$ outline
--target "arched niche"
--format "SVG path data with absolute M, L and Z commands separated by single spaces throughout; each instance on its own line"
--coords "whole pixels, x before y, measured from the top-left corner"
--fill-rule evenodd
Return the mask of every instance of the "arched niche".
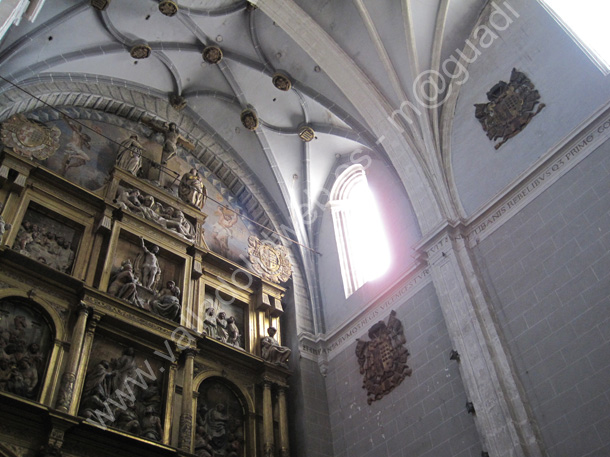
M 6 392 L 35 401 L 41 401 L 45 396 L 45 388 L 54 368 L 50 362 L 57 357 L 56 333 L 56 324 L 44 307 L 29 299 L 18 295 L 8 295 L 0 298 L 0 391 Z
M 254 449 L 254 426 L 253 401 L 240 388 L 220 375 L 208 374 L 196 380 L 197 389 L 198 393 L 193 426 L 194 432 L 194 439 L 193 450 L 196 455 L 205 456 L 224 455 L 228 457 L 245 457 L 251 455 L 250 449 Z

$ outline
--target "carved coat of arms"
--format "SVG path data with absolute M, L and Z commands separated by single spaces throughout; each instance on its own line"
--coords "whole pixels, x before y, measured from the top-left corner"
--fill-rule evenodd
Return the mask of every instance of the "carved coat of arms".
M 23 114 L 16 114 L 3 123 L 1 132 L 2 142 L 16 153 L 28 158 L 32 158 L 43 160 L 49 157 L 55 153 L 59 146 L 59 138 L 62 132 L 56 127 L 48 127 L 41 123 L 29 120 Z
M 248 240 L 249 244 L 248 251 L 250 261 L 255 272 L 259 274 L 265 279 L 277 283 L 286 281 L 290 278 L 292 271 L 286 248 L 282 246 L 276 246 L 267 241 L 262 241 L 254 236 L 250 236 Z
M 403 381 L 405 377 L 411 375 L 412 369 L 408 367 L 407 362 L 409 352 L 405 346 L 406 340 L 401 322 L 396 317 L 396 312 L 392 311 L 387 323 L 380 321 L 371 327 L 368 333 L 370 341 L 357 340 L 356 353 L 360 367 L 360 373 L 364 375 L 363 380 L 363 387 L 367 392 L 367 403 L 369 404 L 389 393 Z
M 493 141 L 500 139 L 502 140 L 495 145 L 495 149 L 500 148 L 504 143 L 524 129 L 534 116 L 538 114 L 546 105 L 540 103 L 540 95 L 529 78 L 523 73 L 513 68 L 509 84 L 501 80 L 487 93 L 488 103 L 484 104 L 475 104 L 475 116 L 480 122 L 488 137 Z

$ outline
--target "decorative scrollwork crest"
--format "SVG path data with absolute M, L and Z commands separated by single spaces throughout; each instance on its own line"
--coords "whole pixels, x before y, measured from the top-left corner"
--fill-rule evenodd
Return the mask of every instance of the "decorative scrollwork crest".
M 513 68 L 509 84 L 501 80 L 487 93 L 488 103 L 484 104 L 475 104 L 475 116 L 480 122 L 488 137 L 493 141 L 500 139 L 502 140 L 494 146 L 497 150 L 507 141 L 524 129 L 534 116 L 538 114 L 546 105 L 539 103 L 540 95 L 528 77 L 523 73 Z
M 41 123 L 29 120 L 23 114 L 16 114 L 3 123 L 1 132 L 2 142 L 7 146 L 12 148 L 14 152 L 28 158 L 32 158 L 44 160 L 53 155 L 57 150 L 59 146 L 59 138 L 62 132 L 56 127 L 48 127 Z
M 392 310 L 387 323 L 380 321 L 371 327 L 368 333 L 370 341 L 357 340 L 356 353 L 360 367 L 360 373 L 364 375 L 363 388 L 367 390 L 367 403 L 371 404 L 374 400 L 379 400 L 384 396 L 389 393 L 403 381 L 405 377 L 411 375 L 412 371 L 406 363 L 409 352 L 405 346 L 406 340 L 401 322 L 396 317 L 396 312 Z
M 285 282 L 290 278 L 292 271 L 286 247 L 280 246 L 275 246 L 270 242 L 261 240 L 255 236 L 250 236 L 248 240 L 249 244 L 248 252 L 250 261 L 256 273 L 260 274 L 265 279 L 276 283 Z

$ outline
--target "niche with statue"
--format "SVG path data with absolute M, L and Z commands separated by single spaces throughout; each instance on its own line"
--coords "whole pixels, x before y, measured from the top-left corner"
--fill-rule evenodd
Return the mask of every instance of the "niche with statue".
M 127 232 L 122 232 L 117 241 L 115 255 L 108 259 L 110 265 L 107 292 L 115 297 L 166 319 L 179 323 L 182 307 L 182 292 L 184 280 L 184 258 L 162 249 L 156 244 Z
M 247 326 L 245 320 L 247 314 L 244 310 L 246 305 L 234 298 L 226 294 L 211 288 L 206 288 L 204 301 L 201 310 L 204 314 L 200 319 L 203 323 L 203 330 L 208 337 L 228 344 L 239 349 L 245 349 L 248 335 L 244 333 Z
M 235 457 L 245 456 L 245 409 L 240 399 L 226 382 L 219 378 L 212 377 L 203 381 L 200 386 L 199 391 L 195 428 L 194 453 L 200 457 L 214 457 L 218 456 Z
M 45 376 L 54 338 L 52 327 L 42 313 L 38 311 L 33 303 L 20 297 L 10 297 L 0 300 L 0 391 L 10 393 L 33 400 L 39 399 Z

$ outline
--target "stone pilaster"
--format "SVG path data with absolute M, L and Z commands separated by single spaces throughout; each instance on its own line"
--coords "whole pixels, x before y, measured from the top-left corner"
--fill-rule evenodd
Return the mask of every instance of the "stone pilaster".
M 74 388 L 76 380 L 76 375 L 81 354 L 87 319 L 89 312 L 88 308 L 81 302 L 78 306 L 77 310 L 78 314 L 76 323 L 73 331 L 69 355 L 65 370 L 62 376 L 56 407 L 59 411 L 68 412 L 74 400 Z
M 195 349 L 187 349 L 183 351 L 184 357 L 184 376 L 182 396 L 182 406 L 180 418 L 179 441 L 179 447 L 186 451 L 191 452 L 192 442 L 192 426 L 193 418 L 192 414 L 193 404 L 193 385 L 194 359 L 197 352 Z
M 475 422 L 486 451 L 495 456 L 528 457 L 541 457 L 545 455 L 539 443 L 537 432 L 526 406 L 516 374 L 513 369 L 508 350 L 502 340 L 491 308 L 463 237 L 447 228 L 433 240 L 423 247 L 427 253 L 430 270 L 451 340 L 460 355 L 460 369 L 466 392 L 476 411 Z
M 289 448 L 288 425 L 287 409 L 286 396 L 286 387 L 282 386 L 278 386 L 278 398 L 279 420 L 279 437 L 280 457 L 290 457 Z
M 273 457 L 274 455 L 273 419 L 273 413 L 271 391 L 271 382 L 268 380 L 264 380 L 263 383 L 263 457 Z

